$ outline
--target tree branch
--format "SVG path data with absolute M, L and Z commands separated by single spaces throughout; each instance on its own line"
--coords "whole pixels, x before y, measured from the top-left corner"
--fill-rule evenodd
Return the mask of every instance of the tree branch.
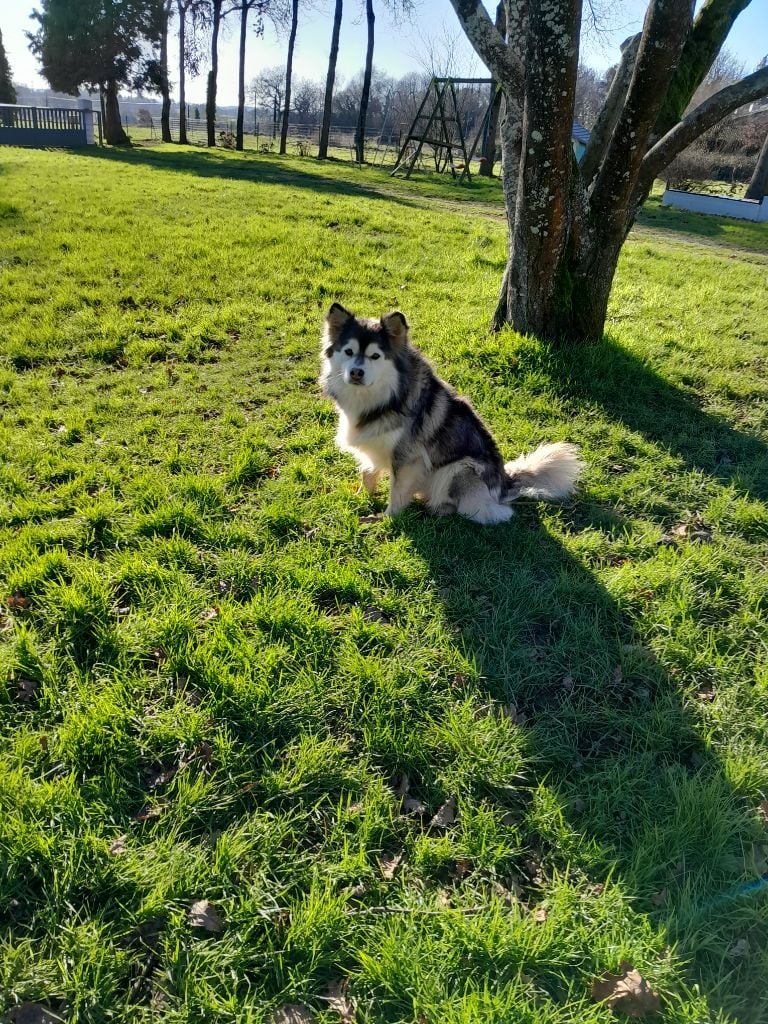
M 494 25 L 487 11 L 480 0 L 450 0 L 464 31 L 475 50 L 494 76 L 503 82 L 510 82 L 515 76 L 505 41 Z
M 590 198 L 593 215 L 622 227 L 627 217 L 630 199 L 635 189 L 649 134 L 656 120 L 666 92 L 680 58 L 693 15 L 693 0 L 652 0 L 648 9 L 626 100 L 607 147 L 604 159 L 596 177 Z
M 618 121 L 629 87 L 641 37 L 639 33 L 627 39 L 622 45 L 622 57 L 597 120 L 590 135 L 590 139 L 580 166 L 585 185 L 589 187 L 597 172 L 604 156 L 607 146 Z
M 641 173 L 644 181 L 649 183 L 681 152 L 697 138 L 729 114 L 743 105 L 768 94 L 768 68 L 762 68 L 738 82 L 719 91 L 694 109 L 650 149 L 643 160 Z
M 680 119 L 698 87 L 703 80 L 720 50 L 737 16 L 747 7 L 751 0 L 705 0 L 695 19 L 686 41 L 680 61 L 665 96 L 654 130 L 654 137 L 658 139 L 672 129 Z

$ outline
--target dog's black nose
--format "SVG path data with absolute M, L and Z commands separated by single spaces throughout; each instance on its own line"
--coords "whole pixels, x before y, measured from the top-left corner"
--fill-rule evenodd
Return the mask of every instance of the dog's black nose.
M 364 376 L 364 368 L 354 367 L 349 370 L 350 380 L 355 383 L 362 383 Z

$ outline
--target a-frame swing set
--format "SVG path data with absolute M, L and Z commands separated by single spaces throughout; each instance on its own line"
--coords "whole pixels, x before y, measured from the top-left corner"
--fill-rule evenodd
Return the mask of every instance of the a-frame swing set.
M 460 155 L 459 183 L 471 179 L 470 166 L 480 140 L 487 133 L 494 104 L 494 97 L 489 95 L 489 101 L 469 151 L 466 147 L 465 135 L 455 89 L 456 85 L 489 86 L 494 82 L 489 78 L 450 78 L 433 77 L 430 82 L 409 130 L 401 146 L 391 176 L 403 170 L 405 178 L 409 178 L 425 144 L 445 153 L 446 163 L 455 179 L 459 169 L 454 158 L 454 150 Z

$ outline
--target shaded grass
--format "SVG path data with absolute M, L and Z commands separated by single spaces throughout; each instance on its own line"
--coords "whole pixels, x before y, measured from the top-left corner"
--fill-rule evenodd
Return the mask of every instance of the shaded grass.
M 662 992 L 665 1021 L 765 1020 L 766 895 L 741 887 L 765 873 L 765 831 L 756 809 L 768 793 L 766 742 L 765 268 L 714 248 L 702 251 L 643 239 L 627 244 L 610 311 L 609 337 L 603 347 L 557 354 L 531 340 L 485 333 L 504 259 L 503 226 L 460 210 L 430 209 L 425 195 L 454 197 L 455 187 L 428 180 L 383 195 L 384 175 L 335 165 L 161 149 L 112 156 L 8 151 L 5 180 L 16 215 L 3 222 L 0 512 L 0 577 L 7 607 L 0 632 L 0 778 L 0 992 L 5 1005 L 39 999 L 76 1020 L 265 1020 L 280 1002 L 302 999 L 319 1009 L 328 981 L 349 978 L 361 1021 L 609 1021 L 613 1014 L 590 1000 L 591 979 L 629 959 Z M 507 452 L 563 437 L 582 443 L 590 466 L 583 496 L 569 508 L 523 508 L 510 525 L 490 531 L 409 511 L 394 524 L 361 525 L 373 504 L 357 492 L 352 464 L 333 449 L 334 418 L 314 386 L 320 316 L 334 297 L 366 314 L 401 305 L 442 373 L 475 401 Z M 192 932 L 186 918 L 191 902 L 212 899 L 227 923 L 221 937 Z M 669 530 L 696 511 L 712 532 L 712 544 L 668 539 Z M 405 814 L 394 788 L 404 772 L 425 814 Z M 446 830 L 429 829 L 429 817 L 455 795 L 459 814 Z M 379 858 L 403 853 L 402 867 L 386 880 Z

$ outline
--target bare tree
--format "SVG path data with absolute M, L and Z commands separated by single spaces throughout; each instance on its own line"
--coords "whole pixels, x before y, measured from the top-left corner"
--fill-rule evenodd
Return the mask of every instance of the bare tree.
M 159 71 L 160 79 L 159 85 L 162 99 L 161 112 L 161 137 L 163 142 L 172 142 L 172 137 L 170 127 L 171 98 L 168 65 L 168 42 L 170 23 L 173 11 L 174 0 L 161 0 Z
M 487 177 L 492 177 L 496 158 L 498 125 L 502 102 L 502 93 L 497 79 L 493 77 L 489 90 L 489 103 L 491 107 L 485 137 L 482 148 L 479 173 Z M 495 22 L 495 27 L 502 38 L 506 38 L 506 10 L 504 0 L 499 0 L 496 11 Z
M 323 115 L 319 143 L 318 158 L 323 159 L 327 158 L 332 110 L 333 96 L 341 25 L 343 13 L 343 0 L 335 0 L 332 34 L 325 88 Z
M 271 110 L 273 126 L 271 135 L 276 139 L 279 119 L 283 107 L 284 87 L 285 78 L 283 68 L 279 66 L 273 66 L 264 69 L 253 81 L 251 86 L 256 104 L 261 104 Z
M 218 42 L 224 6 L 224 0 L 209 0 L 209 18 L 211 29 L 210 67 L 207 78 L 206 101 L 206 112 L 207 146 L 216 147 L 216 102 L 218 71 Z
M 293 63 L 294 50 L 298 26 L 299 0 L 291 0 L 291 18 L 285 74 L 285 100 L 280 139 L 279 154 L 285 154 L 286 150 L 291 102 Z
M 762 69 L 721 90 L 686 113 L 686 108 L 713 63 L 735 19 L 750 0 L 705 0 L 694 18 L 693 0 L 650 0 L 641 34 L 627 42 L 581 166 L 575 162 L 571 142 L 583 0 L 508 0 L 506 39 L 495 27 L 481 0 L 450 0 L 465 33 L 504 91 L 507 110 L 501 131 L 503 159 L 502 176 L 509 232 L 509 254 L 493 324 L 552 338 L 601 339 L 609 295 L 620 252 L 628 232 L 656 177 L 684 147 L 734 110 L 768 92 L 768 69 Z
M 321 86 L 309 79 L 302 79 L 297 82 L 293 92 L 292 107 L 295 114 L 301 123 L 310 123 L 320 116 L 323 94 Z
M 199 52 L 197 48 L 197 33 L 205 22 L 204 4 L 202 0 L 175 0 L 179 24 L 178 32 L 179 44 L 179 144 L 188 144 L 186 116 L 186 99 L 185 90 L 187 69 L 196 74 L 199 66 Z M 191 36 L 186 35 L 189 27 Z

